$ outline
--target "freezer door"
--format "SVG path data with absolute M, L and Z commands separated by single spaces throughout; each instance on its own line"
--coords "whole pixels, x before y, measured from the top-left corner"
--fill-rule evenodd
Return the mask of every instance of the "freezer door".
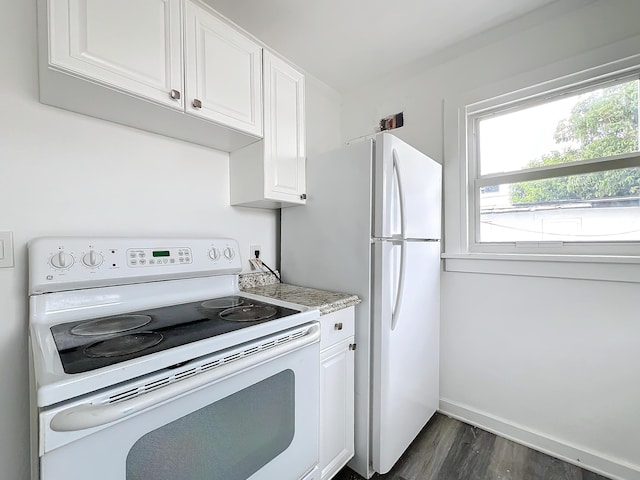
M 375 471 L 384 474 L 390 470 L 437 409 L 439 401 L 439 313 L 440 255 L 439 242 L 409 241 L 379 241 L 374 243 L 374 271 L 372 357 L 372 461 Z
M 390 134 L 385 133 L 376 136 L 375 145 L 374 229 L 373 236 L 378 238 L 441 239 L 441 165 L 419 151 Z

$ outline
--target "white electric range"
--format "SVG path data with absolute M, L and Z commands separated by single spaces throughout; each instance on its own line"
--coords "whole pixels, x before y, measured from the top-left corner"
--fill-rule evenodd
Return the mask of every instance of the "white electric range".
M 38 414 L 38 452 L 42 480 L 92 478 L 96 480 L 171 479 L 316 479 L 318 440 L 318 310 L 241 292 L 237 284 L 241 263 L 236 240 L 225 239 L 42 237 L 29 242 L 30 337 Z

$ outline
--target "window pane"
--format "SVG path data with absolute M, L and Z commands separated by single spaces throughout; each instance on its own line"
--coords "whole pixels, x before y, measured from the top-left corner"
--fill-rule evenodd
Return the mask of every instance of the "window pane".
M 551 241 L 587 242 L 598 241 L 640 241 L 640 167 L 615 170 L 480 188 L 480 242 Z
M 589 159 L 605 157 L 638 151 L 638 79 L 604 88 L 598 88 L 582 94 L 550 101 L 546 103 L 503 114 L 480 119 L 478 123 L 480 174 L 484 175 Z

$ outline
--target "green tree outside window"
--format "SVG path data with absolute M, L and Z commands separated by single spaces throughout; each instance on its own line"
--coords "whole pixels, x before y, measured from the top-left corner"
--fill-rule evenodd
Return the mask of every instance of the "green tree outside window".
M 580 100 L 573 108 L 569 117 L 559 122 L 554 137 L 557 144 L 570 144 L 562 151 L 554 151 L 530 162 L 526 168 L 531 168 L 568 163 L 581 160 L 605 157 L 638 151 L 638 80 L 605 88 L 592 93 Z M 618 197 L 640 196 L 640 168 L 626 168 L 566 177 L 532 181 L 512 185 L 510 190 L 512 204 L 555 202 L 565 200 L 585 200 Z

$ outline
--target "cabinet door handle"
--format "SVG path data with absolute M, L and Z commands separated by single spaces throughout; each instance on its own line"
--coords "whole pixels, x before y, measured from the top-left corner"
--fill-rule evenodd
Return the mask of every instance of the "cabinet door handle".
M 350 344 L 349 346 L 349 350 L 353 351 L 356 350 L 357 344 L 353 343 L 355 344 Z
M 334 329 L 337 330 L 342 330 L 343 328 L 343 323 L 337 323 L 334 325 Z
M 198 109 L 202 108 L 202 104 L 201 100 L 197 99 L 194 99 L 192 103 L 193 108 Z
M 307 197 L 306 193 L 304 193 L 300 195 L 300 199 L 302 200 L 306 200 L 307 198 Z
M 174 100 L 178 100 L 181 98 L 181 94 L 180 91 L 173 89 L 170 92 L 170 98 Z

